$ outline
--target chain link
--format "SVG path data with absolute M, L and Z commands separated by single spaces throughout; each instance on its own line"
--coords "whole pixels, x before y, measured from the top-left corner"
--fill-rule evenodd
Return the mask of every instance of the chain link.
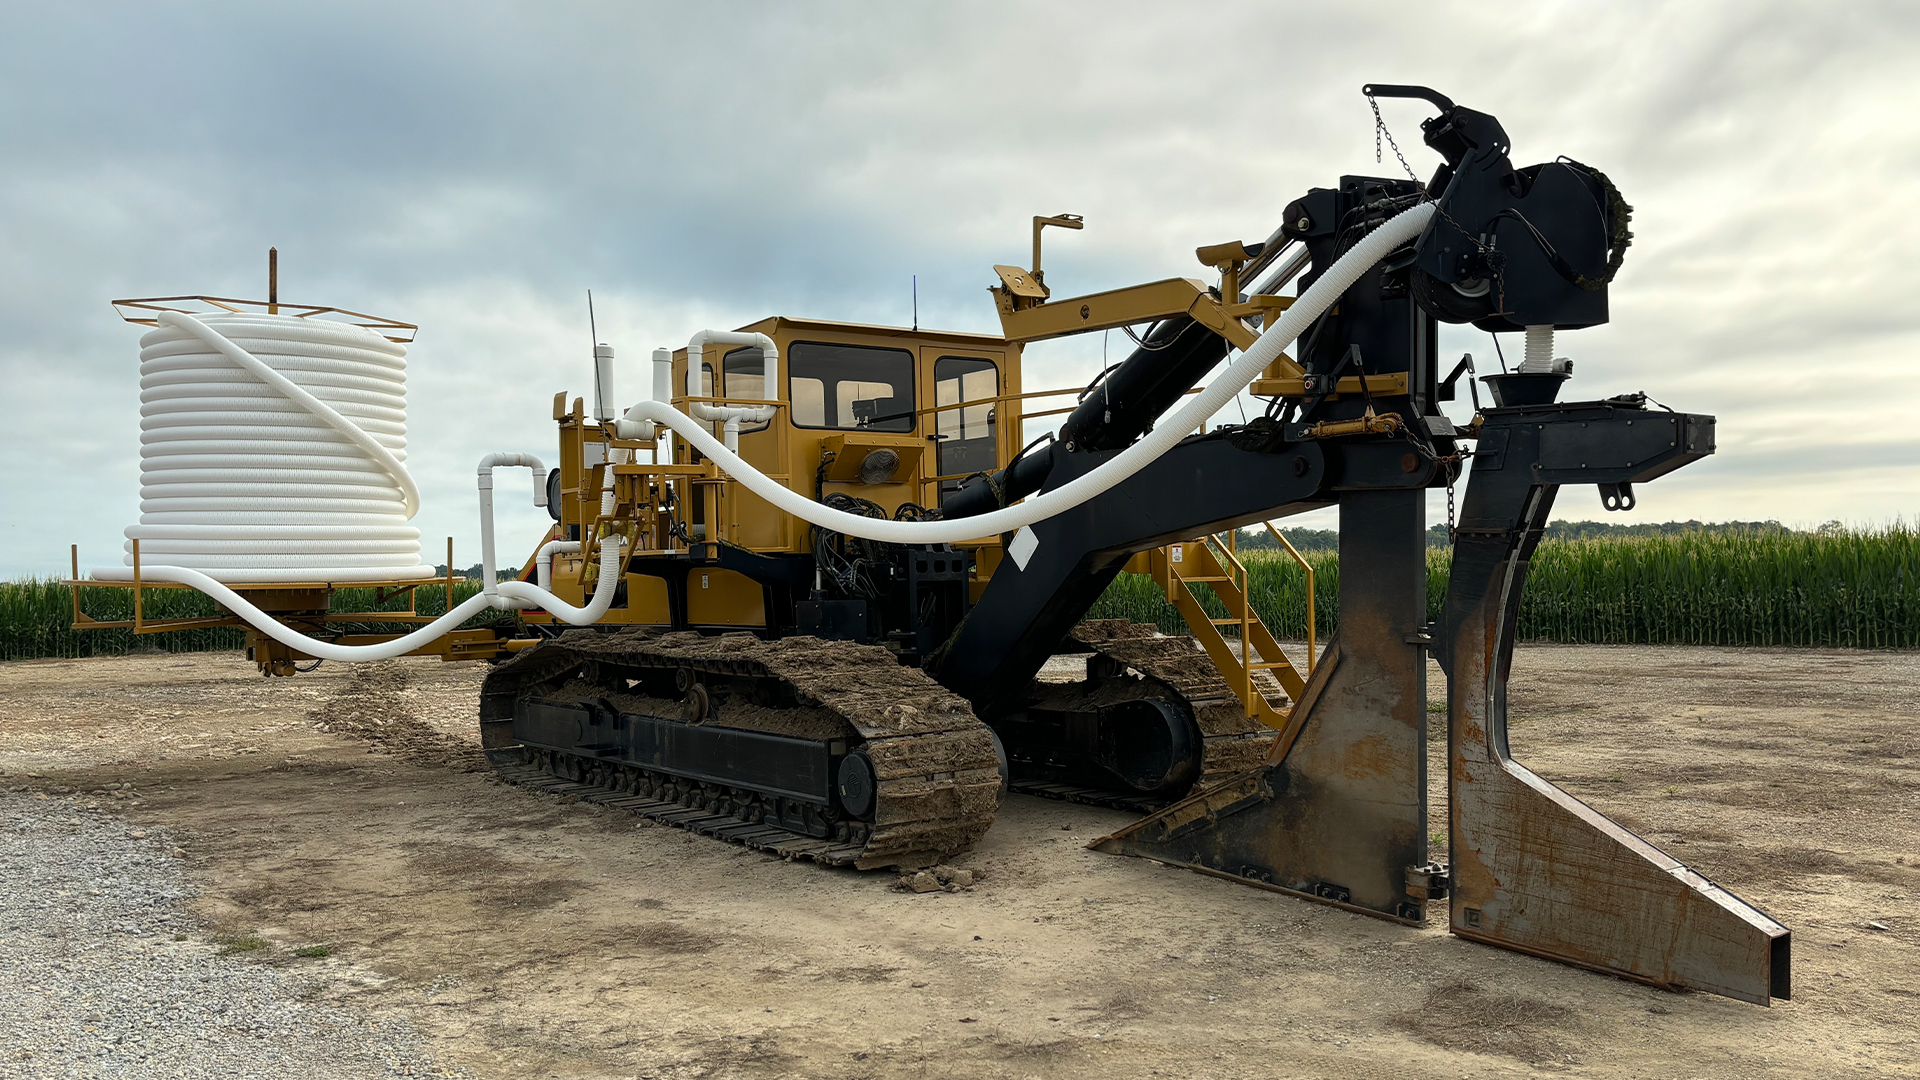
M 1369 92 L 1366 96 L 1373 113 L 1375 122 L 1376 162 L 1383 162 L 1383 145 L 1392 149 L 1399 163 L 1410 179 L 1419 184 L 1419 178 L 1404 156 L 1386 124 L 1375 96 Z M 1431 192 L 1424 192 L 1422 201 L 1432 203 L 1438 216 L 1462 234 L 1482 255 L 1493 247 L 1464 227 L 1442 208 Z M 1496 314 L 1506 314 L 1504 298 L 1504 272 L 1494 274 L 1496 290 Z
M 1453 544 L 1457 537 L 1457 530 L 1455 524 L 1455 474 L 1449 469 L 1447 487 L 1447 533 L 1449 544 Z
M 1419 177 L 1410 166 L 1384 122 L 1377 100 L 1373 94 L 1367 92 L 1366 96 L 1372 110 L 1375 121 L 1376 153 L 1376 163 L 1382 162 L 1382 138 L 1387 146 L 1391 147 L 1403 169 L 1414 182 L 1419 183 Z
M 1456 483 L 1464 468 L 1464 459 L 1471 454 L 1461 450 L 1444 458 L 1439 457 L 1428 447 L 1409 433 L 1408 440 L 1418 452 L 1437 464 L 1446 476 L 1447 507 L 1446 520 L 1448 541 L 1451 545 L 1457 538 L 1456 515 Z M 1385 122 L 1376 98 L 1371 92 L 1365 95 L 1373 112 L 1375 123 L 1376 163 L 1383 163 L 1383 148 L 1391 148 L 1406 175 L 1417 184 L 1422 183 L 1400 149 Z M 1434 200 L 1430 192 L 1425 192 L 1423 201 L 1434 203 L 1436 213 L 1483 252 L 1490 247 L 1463 227 Z M 1504 274 L 1496 274 L 1500 290 L 1497 305 L 1504 310 Z

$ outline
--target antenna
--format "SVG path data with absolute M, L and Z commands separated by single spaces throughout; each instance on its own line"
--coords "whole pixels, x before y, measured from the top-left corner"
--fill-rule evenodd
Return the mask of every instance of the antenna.
M 277 314 L 278 310 L 277 281 L 277 247 L 270 247 L 268 263 L 268 314 Z
M 918 327 L 917 306 L 917 274 L 912 276 L 913 318 L 912 330 L 917 331 Z
M 587 292 L 589 312 L 590 334 L 594 340 L 591 354 L 593 358 L 595 419 L 604 422 L 613 419 L 614 392 L 612 384 L 614 352 L 613 348 L 599 342 L 591 292 L 590 288 Z

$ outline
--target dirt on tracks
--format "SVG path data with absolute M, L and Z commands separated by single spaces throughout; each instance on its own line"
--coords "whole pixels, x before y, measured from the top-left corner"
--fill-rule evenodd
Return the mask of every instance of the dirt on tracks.
M 0 785 L 90 802 L 179 836 L 211 935 L 258 935 L 270 943 L 231 962 L 301 965 L 318 996 L 373 1013 L 403 1013 L 440 1056 L 484 1077 L 771 1077 L 1920 1076 L 1920 653 L 1526 646 L 1519 651 L 1512 706 L 1515 756 L 1793 928 L 1795 999 L 1767 1010 L 1708 995 L 1669 993 L 1455 940 L 1437 926 L 1413 930 L 1135 860 L 1090 853 L 1082 845 L 1129 820 L 1120 812 L 1011 796 L 979 849 L 954 863 L 976 874 L 971 891 L 911 894 L 883 876 L 788 863 L 591 806 L 495 784 L 473 768 L 479 667 L 414 660 L 265 681 L 234 655 L 174 655 L 0 664 Z M 1435 740 L 1433 833 L 1444 837 L 1442 741 Z

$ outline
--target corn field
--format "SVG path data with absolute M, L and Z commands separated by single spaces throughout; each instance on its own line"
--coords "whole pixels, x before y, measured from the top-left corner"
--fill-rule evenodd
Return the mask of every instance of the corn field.
M 1680 644 L 1897 648 L 1920 646 L 1920 531 L 1901 525 L 1879 530 L 1712 532 L 1542 542 L 1531 563 L 1517 632 L 1521 640 L 1590 644 Z M 1305 576 L 1291 560 L 1270 552 L 1246 552 L 1255 612 L 1280 636 L 1305 636 Z M 1126 617 L 1178 633 L 1185 626 L 1163 591 L 1144 575 L 1122 574 L 1105 593 L 1089 617 Z M 1324 638 L 1338 625 L 1339 569 L 1335 552 L 1303 553 L 1315 570 L 1317 633 Z M 1446 549 L 1428 549 L 1428 620 L 1439 620 L 1447 583 L 1450 554 Z M 1204 592 L 1203 605 L 1222 618 L 1226 610 Z
M 1546 541 L 1535 552 L 1517 630 L 1521 640 L 1603 644 L 1680 644 L 1899 648 L 1920 647 L 1920 531 L 1904 525 L 1878 530 L 1706 532 Z M 136 636 L 129 630 L 74 631 L 68 589 L 49 579 L 0 583 L 0 660 L 123 654 L 143 650 L 186 651 L 238 649 L 244 636 L 238 629 L 218 628 Z M 1256 612 L 1281 637 L 1305 636 L 1305 595 L 1299 567 L 1273 551 L 1246 551 Z M 1089 617 L 1126 617 L 1180 633 L 1185 625 L 1159 589 L 1145 576 L 1122 574 L 1097 603 Z M 1317 633 L 1323 638 L 1338 625 L 1339 570 L 1335 551 L 1306 552 L 1316 571 Z M 218 612 L 212 601 L 191 590 L 154 590 L 146 591 L 142 609 L 148 618 L 211 616 Z M 84 588 L 82 604 L 92 617 L 105 621 L 131 618 L 131 591 L 117 588 Z M 1438 620 L 1447 582 L 1449 551 L 1428 549 L 1428 619 Z M 344 589 L 334 595 L 334 611 L 373 611 L 373 589 Z M 419 588 L 419 612 L 435 616 L 446 609 L 441 586 Z M 461 580 L 455 586 L 455 604 L 479 590 L 478 581 Z M 405 610 L 404 597 L 383 605 L 384 610 Z M 1226 613 L 1209 595 L 1205 601 L 1217 617 Z M 363 632 L 393 627 L 370 625 L 341 628 Z M 485 612 L 476 623 L 499 617 Z
M 135 636 L 131 629 L 72 630 L 72 601 L 69 589 L 55 580 L 27 580 L 0 583 L 0 660 L 79 657 L 147 651 L 181 652 L 241 649 L 245 633 L 237 628 L 203 628 Z M 216 604 L 201 593 L 184 589 L 146 589 L 142 599 L 143 619 L 210 617 L 222 613 Z M 132 619 L 132 589 L 83 586 L 80 599 L 85 613 L 100 622 Z M 406 611 L 406 597 L 397 597 L 375 608 L 375 590 L 368 588 L 339 589 L 332 597 L 331 611 Z M 418 613 L 435 616 L 446 611 L 444 586 L 436 583 L 419 587 Z M 336 624 L 335 629 L 351 632 L 392 632 L 395 624 Z M 480 589 L 479 581 L 456 580 L 453 603 L 461 603 Z M 469 623 L 486 622 L 500 616 L 488 611 Z

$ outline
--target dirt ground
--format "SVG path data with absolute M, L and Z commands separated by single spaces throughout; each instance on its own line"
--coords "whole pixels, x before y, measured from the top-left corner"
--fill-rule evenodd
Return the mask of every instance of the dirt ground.
M 477 667 L 420 660 L 266 681 L 231 654 L 0 664 L 0 783 L 99 804 L 141 827 L 171 829 L 199 883 L 210 935 L 262 935 L 271 945 L 231 962 L 302 965 L 315 995 L 373 1013 L 402 1013 L 442 1057 L 481 1077 L 1677 1077 L 1920 1076 L 1920 653 L 1532 646 L 1521 649 L 1513 697 L 1515 756 L 1792 927 L 1794 1000 L 1765 1009 L 1709 995 L 1670 993 L 1363 917 L 1082 847 L 1129 820 L 1120 812 L 1010 796 L 983 845 L 954 863 L 980 875 L 971 892 L 914 894 L 892 889 L 895 877 L 788 863 L 599 808 L 496 784 L 471 768 Z M 295 958 L 296 946 L 330 944 L 331 957 Z M 1435 833 L 1444 795 L 1435 767 Z

